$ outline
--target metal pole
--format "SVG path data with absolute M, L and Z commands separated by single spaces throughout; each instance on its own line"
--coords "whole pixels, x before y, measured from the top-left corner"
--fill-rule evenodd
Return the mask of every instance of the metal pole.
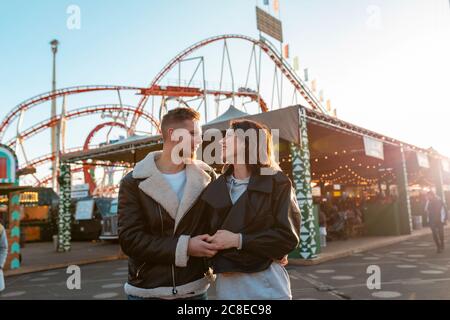
M 205 123 L 209 122 L 208 121 L 207 103 L 206 91 L 207 89 L 206 79 L 205 68 L 205 64 L 204 57 L 201 58 L 202 66 L 203 82 L 204 94 L 203 98 L 204 98 L 205 118 Z
M 59 158 L 58 141 L 57 143 L 58 137 L 58 124 L 54 124 L 51 128 L 51 144 L 52 154 L 56 155 L 52 161 L 52 188 L 57 192 L 58 180 L 58 166 Z M 53 56 L 53 62 L 52 83 L 52 93 L 56 93 L 56 56 L 58 49 L 59 41 L 55 39 L 50 42 L 51 47 Z M 57 110 L 56 102 L 56 98 L 52 98 L 51 107 L 51 117 L 53 120 L 56 116 L 56 108 Z
M 279 108 L 282 108 L 283 98 L 283 72 L 280 72 L 280 85 L 279 104 Z M 281 66 L 282 70 L 284 68 L 283 55 L 283 42 L 280 42 L 280 46 L 281 50 L 280 52 L 281 54 L 280 59 L 281 57 Z

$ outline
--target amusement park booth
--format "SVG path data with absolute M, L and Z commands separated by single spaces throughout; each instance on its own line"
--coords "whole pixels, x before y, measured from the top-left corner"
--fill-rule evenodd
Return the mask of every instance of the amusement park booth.
M 17 170 L 18 166 L 17 157 L 12 149 L 5 145 L 0 145 L 0 222 L 4 226 L 8 241 L 8 254 L 5 266 L 5 270 L 20 268 L 21 260 L 21 246 L 22 238 L 20 224 L 23 211 L 20 205 L 20 193 L 28 187 L 18 186 Z
M 121 140 L 116 143 L 110 144 L 86 151 L 82 151 L 70 153 L 63 155 L 62 160 L 68 167 L 73 166 L 79 166 L 88 163 L 90 167 L 101 166 L 109 166 L 122 167 L 131 170 L 135 163 L 143 159 L 148 153 L 162 148 L 162 137 L 158 136 L 146 137 L 134 136 L 127 139 Z M 98 238 L 102 240 L 114 240 L 118 239 L 117 221 L 117 197 L 113 198 L 91 198 L 79 199 L 84 202 L 94 201 L 92 203 L 95 221 L 100 219 L 98 227 Z M 71 222 L 76 225 L 71 230 L 76 230 L 77 234 L 81 234 L 81 227 L 87 223 L 77 219 L 75 213 L 75 218 L 76 222 Z M 72 207 L 71 211 L 74 212 L 73 206 L 76 206 L 78 201 L 70 200 Z M 69 179 L 68 186 L 70 182 L 70 174 L 68 174 Z M 85 208 L 89 207 L 86 203 Z
M 426 195 L 427 191 L 432 191 L 438 196 L 443 199 L 444 203 L 450 204 L 450 168 L 448 159 L 438 154 L 434 149 L 430 148 L 426 152 L 415 152 L 410 150 L 406 152 L 407 171 L 409 179 L 409 185 L 411 201 L 411 208 L 413 219 L 413 225 L 415 229 L 419 229 L 424 226 L 428 226 L 427 216 L 425 211 Z
M 336 212 L 326 213 L 330 207 L 345 211 L 344 219 L 346 224 L 353 220 L 351 231 L 357 236 L 367 235 L 378 236 L 410 234 L 413 229 L 412 215 L 409 191 L 409 161 L 408 154 L 424 153 L 433 165 L 446 159 L 442 156 L 369 130 L 302 106 L 294 106 L 259 114 L 249 115 L 232 107 L 219 117 L 203 126 L 203 132 L 212 128 L 225 132 L 229 125 L 230 120 L 246 118 L 263 123 L 277 135 L 275 150 L 278 151 L 278 160 L 281 168 L 291 179 L 295 188 L 302 217 L 302 224 L 300 232 L 300 248 L 291 256 L 306 259 L 314 259 L 321 250 L 319 227 L 331 228 L 335 223 L 332 219 Z M 134 138 L 134 139 L 105 147 L 77 153 L 66 154 L 62 159 L 66 166 L 81 164 L 85 161 L 98 165 L 107 164 L 122 165 L 131 169 L 135 163 L 144 158 L 148 152 L 160 149 L 162 141 L 160 136 Z M 359 211 L 359 217 L 350 217 L 350 211 Z M 433 180 L 438 187 L 442 187 L 438 180 Z M 204 140 L 204 145 L 210 142 Z
M 448 159 L 431 150 L 424 149 L 383 135 L 302 106 L 294 106 L 256 115 L 239 115 L 233 119 L 246 118 L 263 123 L 271 129 L 279 129 L 279 143 L 278 147 L 280 167 L 290 176 L 297 191 L 297 197 L 302 215 L 301 242 L 299 256 L 305 259 L 313 259 L 321 250 L 318 233 L 321 226 L 331 229 L 335 222 L 332 216 L 343 213 L 345 239 L 349 236 L 391 236 L 409 234 L 413 231 L 413 219 L 410 198 L 411 181 L 418 170 L 416 161 L 417 157 L 429 159 L 429 175 L 431 184 L 439 196 L 443 196 L 444 184 L 448 176 L 442 169 Z M 226 130 L 232 117 L 225 115 L 205 125 L 202 129 L 214 128 Z M 361 217 L 354 217 L 356 211 Z M 443 180 L 438 179 L 441 173 Z
M 35 187 L 20 187 L 19 202 L 21 209 L 21 221 L 22 245 L 25 243 L 40 241 L 51 241 L 53 236 L 57 231 L 57 221 L 58 215 L 57 211 L 59 198 L 57 194 L 51 188 Z M 0 197 L 0 203 L 7 203 L 9 200 L 8 194 L 5 194 Z

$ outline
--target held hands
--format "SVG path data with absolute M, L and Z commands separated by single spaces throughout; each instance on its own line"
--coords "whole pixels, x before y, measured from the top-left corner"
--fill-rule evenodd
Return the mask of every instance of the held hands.
M 216 255 L 219 250 L 224 250 L 232 248 L 239 248 L 240 244 L 240 235 L 226 230 L 219 230 L 212 236 L 207 234 L 194 237 L 189 240 L 188 249 L 188 255 L 196 257 L 206 257 L 210 258 Z M 288 264 L 288 256 L 286 255 L 280 260 L 274 260 L 278 263 L 284 267 Z
M 217 254 L 217 250 L 218 250 L 217 246 L 208 242 L 209 235 L 205 234 L 206 235 L 200 235 L 189 239 L 188 248 L 188 254 L 189 256 L 198 257 L 206 257 L 210 258 Z
M 240 237 L 239 235 L 226 230 L 218 230 L 215 235 L 211 236 L 207 234 L 194 237 L 190 238 L 188 245 L 188 255 L 194 257 L 205 257 L 210 258 L 216 255 L 219 250 L 223 250 L 233 248 L 238 248 L 239 246 Z
M 207 241 L 212 244 L 219 250 L 223 250 L 233 248 L 238 248 L 239 246 L 240 238 L 239 234 L 234 233 L 226 230 L 220 230 L 215 233 L 215 235 L 211 236 L 208 237 Z

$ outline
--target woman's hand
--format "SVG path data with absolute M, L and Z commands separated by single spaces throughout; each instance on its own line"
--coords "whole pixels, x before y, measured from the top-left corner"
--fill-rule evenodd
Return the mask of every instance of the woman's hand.
M 280 265 L 284 267 L 288 265 L 288 255 L 284 256 L 281 260 L 276 260 L 276 262 L 280 264 Z
M 239 246 L 240 239 L 240 235 L 226 230 L 218 230 L 213 236 L 209 237 L 207 241 L 214 245 L 219 250 L 223 250 L 233 248 L 238 248 Z

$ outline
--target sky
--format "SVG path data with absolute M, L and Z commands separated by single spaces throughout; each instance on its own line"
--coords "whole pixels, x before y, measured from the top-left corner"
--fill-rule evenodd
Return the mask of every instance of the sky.
M 315 78 L 341 119 L 425 148 L 432 147 L 450 157 L 448 134 L 450 118 L 450 4 L 448 0 L 280 0 L 279 18 L 283 21 L 284 41 L 289 44 L 291 58 L 298 55 L 301 67 L 310 69 L 310 78 Z M 255 4 L 262 6 L 262 0 L 130 0 L 126 1 L 86 0 L 62 1 L 46 0 L 10 1 L 0 0 L 0 117 L 28 98 L 51 90 L 51 56 L 49 41 L 56 37 L 61 43 L 58 55 L 58 88 L 94 84 L 113 84 L 146 86 L 165 64 L 180 51 L 203 39 L 220 34 L 242 34 L 257 38 Z M 50 116 L 50 104 L 46 103 L 28 112 L 23 124 L 24 129 Z M 101 120 L 94 118 L 73 121 L 68 128 L 68 144 L 76 145 L 80 130 Z M 49 132 L 30 139 L 30 153 L 43 154 L 42 148 L 48 148 Z M 87 96 L 70 98 L 69 108 L 92 105 L 107 98 Z M 67 23 L 74 13 L 69 10 L 74 4 L 80 11 L 80 28 L 68 28 Z M 236 46 L 232 55 L 248 58 L 248 54 Z M 217 60 L 207 66 L 212 70 L 218 71 L 221 63 Z M 218 75 L 209 71 L 207 80 L 218 81 Z M 136 98 L 126 96 L 125 103 L 136 104 Z M 117 102 L 118 97 L 107 97 Z M 14 134 L 14 128 L 8 134 Z

